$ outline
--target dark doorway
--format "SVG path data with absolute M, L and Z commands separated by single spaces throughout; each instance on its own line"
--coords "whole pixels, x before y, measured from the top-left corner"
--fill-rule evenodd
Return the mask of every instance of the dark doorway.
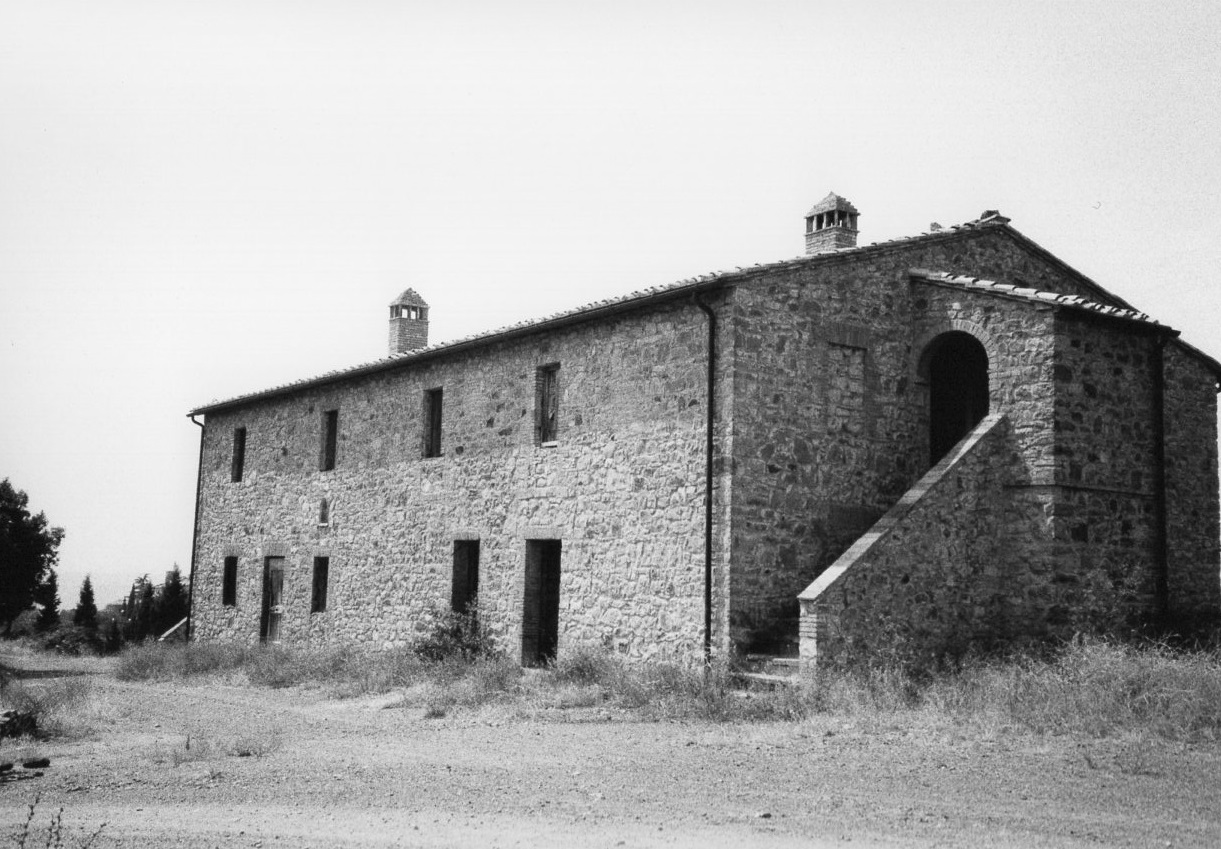
M 988 363 L 986 350 L 975 338 L 965 332 L 953 331 L 936 338 L 930 345 L 927 362 L 930 405 L 930 462 L 935 465 L 968 433 L 987 415 L 989 408 Z
M 283 614 L 282 597 L 284 557 L 266 557 L 264 563 L 262 613 L 261 618 L 260 639 L 265 643 L 278 643 L 280 639 L 281 618 Z
M 479 540 L 456 540 L 454 544 L 452 589 L 451 596 L 451 608 L 453 612 L 464 614 L 469 611 L 478 594 L 479 578 Z
M 561 540 L 531 540 L 527 541 L 524 602 L 522 629 L 522 664 L 528 666 L 540 666 L 555 661 L 557 651 L 560 586 Z

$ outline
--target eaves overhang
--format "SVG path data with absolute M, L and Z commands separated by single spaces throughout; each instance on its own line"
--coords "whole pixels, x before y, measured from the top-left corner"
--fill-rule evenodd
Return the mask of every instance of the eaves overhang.
M 909 271 L 909 277 L 913 282 L 1024 303 L 1039 308 L 1077 313 L 1086 318 L 1123 323 L 1139 328 L 1139 332 L 1176 338 L 1180 332 L 1159 323 L 1146 314 L 1131 308 L 1104 304 L 1075 295 L 1058 293 L 973 277 L 915 268 Z
M 204 415 L 240 407 L 256 402 L 369 375 L 395 371 L 433 360 L 511 340 L 547 332 L 569 326 L 598 320 L 650 306 L 684 299 L 698 293 L 710 292 L 724 287 L 730 280 L 744 275 L 737 273 L 722 273 L 639 291 L 620 298 L 606 300 L 541 319 L 528 321 L 358 365 L 200 406 L 191 410 L 187 416 Z
M 1035 307 L 1070 312 L 1090 321 L 1116 322 L 1128 325 L 1134 332 L 1162 337 L 1181 349 L 1189 356 L 1197 360 L 1221 383 L 1221 363 L 1181 338 L 1180 331 L 1156 321 L 1146 314 L 1129 307 L 1121 307 L 1100 303 L 1076 296 L 1056 293 L 977 278 L 915 268 L 909 271 L 909 279 L 917 283 L 976 293 L 1003 299 L 1023 301 Z

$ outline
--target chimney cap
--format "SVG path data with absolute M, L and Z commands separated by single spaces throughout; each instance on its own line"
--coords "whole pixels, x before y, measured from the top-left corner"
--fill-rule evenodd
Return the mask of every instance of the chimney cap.
M 427 303 L 413 288 L 408 288 L 401 293 L 395 300 L 390 303 L 390 306 L 411 306 L 428 307 Z
M 812 207 L 805 217 L 812 217 L 818 214 L 834 210 L 842 210 L 859 215 L 859 212 L 851 202 L 835 193 L 831 191 L 827 196 Z

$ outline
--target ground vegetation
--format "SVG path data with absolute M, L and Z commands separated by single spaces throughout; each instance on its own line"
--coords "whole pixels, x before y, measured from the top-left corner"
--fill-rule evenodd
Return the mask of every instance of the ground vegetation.
M 7 698 L 53 718 L 40 737 L 4 741 L 0 756 L 17 764 L 3 792 L 15 803 L 0 808 L 0 840 L 20 833 L 28 805 L 41 795 L 45 812 L 64 808 L 65 846 L 78 845 L 106 824 L 95 845 L 104 847 L 254 845 L 287 847 L 448 846 L 461 845 L 767 847 L 888 845 L 953 847 L 1215 845 L 1221 840 L 1221 785 L 1206 779 L 1221 768 L 1216 704 L 1221 665 L 1215 652 L 1082 639 L 1045 653 L 986 659 L 920 675 L 882 666 L 828 673 L 798 687 L 751 691 L 734 682 L 733 671 L 625 661 L 604 651 L 569 651 L 551 668 L 525 670 L 499 653 L 426 659 L 410 647 L 382 652 L 145 643 L 111 659 L 35 657 Z M 47 679 L 78 667 L 112 673 Z

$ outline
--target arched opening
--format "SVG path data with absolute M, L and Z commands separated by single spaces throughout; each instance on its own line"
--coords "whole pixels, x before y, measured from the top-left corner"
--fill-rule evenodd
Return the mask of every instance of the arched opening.
M 927 349 L 924 359 L 929 389 L 929 428 L 930 462 L 935 465 L 989 412 L 988 357 L 983 345 L 967 332 L 950 331 L 934 339 Z

